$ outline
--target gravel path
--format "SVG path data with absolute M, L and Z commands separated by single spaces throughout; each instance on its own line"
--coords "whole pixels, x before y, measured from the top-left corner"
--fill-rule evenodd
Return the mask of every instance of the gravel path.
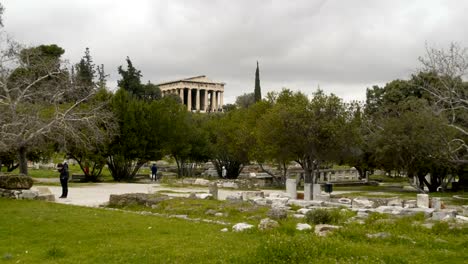
M 68 198 L 64 199 L 57 198 L 61 195 L 61 186 L 43 186 L 50 189 L 51 193 L 55 195 L 57 203 L 94 207 L 98 207 L 99 205 L 107 203 L 111 194 L 140 193 L 152 193 L 164 190 L 170 191 L 166 195 L 175 196 L 188 196 L 191 192 L 202 193 L 208 193 L 208 187 L 198 186 L 187 188 L 164 187 L 156 183 L 96 183 L 92 184 L 88 184 L 78 187 L 69 187 Z M 218 194 L 218 199 L 225 200 L 228 195 L 240 192 L 240 190 L 233 190 L 219 189 Z M 266 196 L 269 193 L 286 193 L 279 190 L 263 190 Z M 39 183 L 38 185 L 35 186 L 41 186 Z

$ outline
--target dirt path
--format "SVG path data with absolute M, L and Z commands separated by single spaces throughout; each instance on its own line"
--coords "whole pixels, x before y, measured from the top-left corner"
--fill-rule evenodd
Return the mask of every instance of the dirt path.
M 57 198 L 61 195 L 61 186 L 47 186 L 56 198 L 56 202 L 66 204 L 96 207 L 107 202 L 108 202 L 110 194 L 139 193 L 152 193 L 165 190 L 169 191 L 166 195 L 175 196 L 188 196 L 191 192 L 202 193 L 208 193 L 208 187 L 198 186 L 187 188 L 164 187 L 156 183 L 97 183 L 90 185 L 86 185 L 78 187 L 69 187 L 68 198 L 64 199 Z M 218 194 L 218 198 L 221 200 L 225 200 L 228 195 L 240 192 L 240 190 L 231 190 L 219 189 Z M 265 194 L 272 193 L 272 192 L 286 194 L 280 190 L 263 190 Z M 42 185 L 34 185 L 38 187 Z

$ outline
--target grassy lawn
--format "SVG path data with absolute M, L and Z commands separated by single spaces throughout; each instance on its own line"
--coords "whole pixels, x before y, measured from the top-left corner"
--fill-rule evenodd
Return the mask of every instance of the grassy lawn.
M 389 221 L 382 221 L 383 216 L 377 215 L 369 217 L 366 225 L 354 224 L 345 225 L 342 229 L 326 237 L 319 237 L 310 232 L 298 231 L 294 230 L 295 220 L 288 219 L 280 222 L 281 226 L 273 231 L 260 231 L 256 229 L 240 233 L 219 231 L 226 226 L 217 224 L 201 223 L 157 216 L 64 205 L 39 201 L 13 200 L 0 199 L 0 263 L 464 263 L 468 257 L 468 227 L 451 229 L 447 223 L 436 224 L 431 230 L 414 224 L 422 220 L 420 216 Z M 244 215 L 246 222 L 259 223 L 249 216 L 257 214 L 263 217 L 264 210 L 250 210 L 246 205 L 242 205 L 246 211 L 240 210 L 236 207 L 225 209 L 238 211 L 232 219 L 241 219 Z M 198 201 L 198 204 L 185 204 L 185 208 L 197 208 L 199 212 L 212 207 L 227 206 L 214 201 Z M 388 232 L 391 236 L 387 238 L 367 238 L 366 233 Z M 165 205 L 156 210 L 183 210 L 183 204 L 177 209 L 175 203 Z

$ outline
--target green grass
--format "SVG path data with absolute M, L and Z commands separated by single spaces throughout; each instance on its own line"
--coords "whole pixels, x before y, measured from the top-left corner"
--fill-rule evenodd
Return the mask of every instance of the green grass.
M 437 223 L 432 230 L 414 224 L 422 221 L 422 217 L 418 216 L 387 221 L 377 214 L 370 217 L 366 225 L 350 224 L 326 237 L 319 237 L 310 232 L 300 232 L 295 230 L 296 219 L 288 219 L 280 222 L 280 227 L 272 231 L 260 231 L 256 229 L 243 233 L 227 232 L 219 232 L 223 225 L 193 222 L 179 219 L 117 211 L 63 205 L 38 201 L 14 200 L 0 199 L 0 263 L 464 263 L 468 257 L 468 227 L 451 229 L 448 223 Z M 192 203 L 185 207 L 193 206 L 201 211 L 211 206 L 221 206 L 215 201 L 201 201 L 199 205 Z M 365 235 L 378 232 L 387 232 L 391 236 L 381 239 L 369 238 Z
M 254 205 L 251 203 L 238 201 L 234 202 L 215 200 L 211 199 L 205 200 L 184 198 L 180 197 L 163 201 L 152 208 L 142 206 L 120 207 L 122 209 L 134 211 L 145 211 L 162 214 L 171 215 L 186 215 L 190 218 L 200 218 L 214 220 L 218 220 L 231 223 L 244 222 L 252 224 L 258 223 L 259 220 L 267 217 L 268 207 Z M 213 214 L 207 214 L 208 211 L 222 213 L 224 216 L 216 216 Z

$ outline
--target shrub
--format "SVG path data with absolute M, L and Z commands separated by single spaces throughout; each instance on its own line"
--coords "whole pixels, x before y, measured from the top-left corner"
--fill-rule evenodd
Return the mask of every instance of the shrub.
M 333 219 L 332 215 L 329 210 L 325 209 L 318 209 L 314 210 L 307 212 L 306 217 L 307 222 L 314 224 L 327 224 L 331 223 Z
M 336 209 L 318 209 L 310 211 L 306 214 L 306 218 L 307 222 L 314 224 L 339 224 L 345 221 L 349 218 L 354 216 L 355 214 L 354 212 L 347 210 L 335 208 Z
M 7 189 L 30 189 L 33 185 L 33 181 L 31 177 L 22 175 L 0 175 L 0 188 Z

